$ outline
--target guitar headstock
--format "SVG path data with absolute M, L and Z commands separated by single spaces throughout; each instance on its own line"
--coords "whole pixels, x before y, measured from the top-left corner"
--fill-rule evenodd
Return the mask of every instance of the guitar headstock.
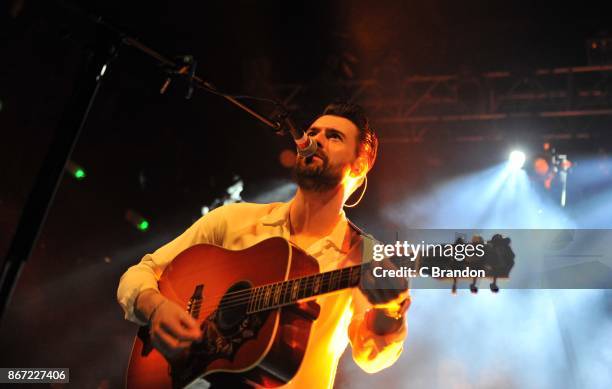
M 499 292 L 498 279 L 508 278 L 514 264 L 515 255 L 510 245 L 512 240 L 499 234 L 494 234 L 491 239 L 485 242 L 481 236 L 474 235 L 470 242 L 466 242 L 462 237 L 458 237 L 453 244 L 443 245 L 447 250 L 429 249 L 417 259 L 416 267 L 420 274 L 441 280 L 452 280 L 453 284 L 451 289 L 454 295 L 457 290 L 457 282 L 462 279 L 471 281 L 470 290 L 473 294 L 478 292 L 478 279 L 487 278 L 493 280 L 489 285 L 491 292 L 495 293 Z M 464 247 L 474 247 L 475 249 L 469 253 L 465 252 Z M 459 257 L 456 253 L 463 253 Z M 453 246 L 452 250 L 447 246 Z

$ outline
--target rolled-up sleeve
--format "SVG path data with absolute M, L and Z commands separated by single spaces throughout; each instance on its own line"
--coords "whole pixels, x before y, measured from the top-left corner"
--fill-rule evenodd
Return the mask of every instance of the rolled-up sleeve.
M 349 339 L 352 349 L 352 355 L 355 362 L 361 369 L 368 373 L 375 373 L 393 365 L 401 354 L 407 333 L 407 324 L 404 316 L 402 324 L 396 331 L 382 335 L 377 334 L 370 329 L 366 321 L 366 314 L 373 306 L 359 288 L 353 288 L 351 307 L 353 314 L 348 330 Z M 361 252 L 361 261 L 370 262 L 373 258 L 373 244 L 379 243 L 367 233 L 362 241 Z M 399 296 L 397 300 L 411 299 L 407 290 Z M 403 310 L 407 309 L 410 304 L 405 304 Z
M 349 338 L 352 349 L 352 355 L 355 362 L 361 369 L 368 373 L 375 373 L 394 364 L 399 357 L 403 349 L 403 344 L 407 334 L 407 325 L 404 317 L 401 325 L 396 331 L 383 335 L 378 335 L 369 328 L 366 322 L 366 312 L 373 307 L 358 288 L 354 288 L 353 293 L 352 306 L 353 314 L 348 331 Z
M 134 304 L 137 297 L 142 291 L 149 289 L 158 290 L 158 281 L 167 265 L 179 254 L 186 249 L 196 244 L 205 243 L 221 245 L 227 224 L 224 207 L 220 207 L 204 216 L 197 221 L 182 234 L 170 242 L 161 247 L 151 254 L 146 254 L 139 263 L 127 269 L 120 280 L 117 292 L 117 299 L 124 312 L 125 319 L 141 325 L 145 324 L 135 315 Z

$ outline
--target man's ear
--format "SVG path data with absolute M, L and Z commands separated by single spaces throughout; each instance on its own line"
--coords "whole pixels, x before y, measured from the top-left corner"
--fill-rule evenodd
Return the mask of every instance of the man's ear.
M 363 156 L 359 156 L 352 164 L 351 169 L 351 176 L 356 177 L 364 176 L 367 173 L 368 167 L 367 159 Z

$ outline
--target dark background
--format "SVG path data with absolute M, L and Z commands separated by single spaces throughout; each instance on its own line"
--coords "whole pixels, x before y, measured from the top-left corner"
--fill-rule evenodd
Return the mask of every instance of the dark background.
M 63 178 L 39 240 L 25 268 L 10 307 L 0 326 L 0 366 L 66 366 L 71 368 L 75 387 L 120 387 L 135 327 L 121 319 L 122 313 L 114 299 L 118 278 L 129 265 L 182 231 L 200 216 L 200 208 L 221 196 L 237 174 L 245 181 L 244 199 L 251 199 L 291 176 L 278 162 L 279 152 L 291 144 L 221 98 L 198 90 L 190 101 L 183 99 L 184 85 L 175 82 L 165 96 L 157 93 L 165 77 L 156 64 L 144 55 L 124 46 L 110 69 L 71 159 L 87 169 L 87 178 L 80 182 L 67 175 Z M 606 35 L 612 25 L 602 3 L 467 1 L 390 2 L 382 1 L 288 2 L 146 2 L 82 1 L 90 11 L 102 15 L 166 56 L 191 54 L 198 59 L 198 74 L 229 93 L 284 99 L 274 85 L 299 84 L 311 87 L 299 98 L 300 108 L 294 119 L 303 126 L 331 100 L 347 92 L 334 87 L 336 81 L 377 78 L 389 63 L 399 64 L 403 76 L 478 73 L 494 71 L 530 72 L 534 69 L 589 65 L 586 40 Z M 0 253 L 6 253 L 26 197 L 75 83 L 75 76 L 83 61 L 83 49 L 93 40 L 95 28 L 76 13 L 60 7 L 57 2 L 19 0 L 3 2 L 0 20 Z M 376 216 L 382 205 L 427 186 L 438 179 L 498 162 L 507 144 L 471 144 L 459 149 L 448 143 L 402 144 L 385 141 L 386 130 L 380 127 L 382 148 L 364 204 L 348 214 L 370 231 L 394 227 Z M 607 118 L 589 121 L 588 127 L 600 135 L 596 142 L 572 142 L 572 147 L 583 153 L 608 152 Z M 152 223 L 146 234 L 124 220 L 126 209 L 135 209 Z M 479 156 L 459 164 L 452 162 L 467 154 Z M 255 106 L 266 114 L 272 111 L 269 105 L 258 102 Z M 338 378 L 338 385 L 360 379 L 356 376 Z M 432 169 L 426 178 L 423 165 Z

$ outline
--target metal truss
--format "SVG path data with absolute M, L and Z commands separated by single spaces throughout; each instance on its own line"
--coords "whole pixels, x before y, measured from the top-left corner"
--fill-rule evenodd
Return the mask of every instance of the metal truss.
M 365 108 L 381 134 L 381 140 L 389 142 L 420 142 L 428 138 L 467 141 L 498 140 L 519 127 L 528 127 L 548 139 L 571 139 L 590 138 L 600 130 L 596 124 L 603 122 L 609 124 L 612 120 L 612 65 L 567 67 L 521 72 L 498 71 L 475 75 L 470 74 L 424 76 L 415 75 L 393 80 L 384 78 L 350 81 L 340 81 L 332 85 L 313 86 L 338 95 L 350 96 L 350 100 L 360 103 Z M 275 85 L 277 95 L 282 96 L 291 109 L 299 111 L 303 102 L 299 101 L 302 95 L 313 97 L 305 91 L 314 87 L 295 84 Z

